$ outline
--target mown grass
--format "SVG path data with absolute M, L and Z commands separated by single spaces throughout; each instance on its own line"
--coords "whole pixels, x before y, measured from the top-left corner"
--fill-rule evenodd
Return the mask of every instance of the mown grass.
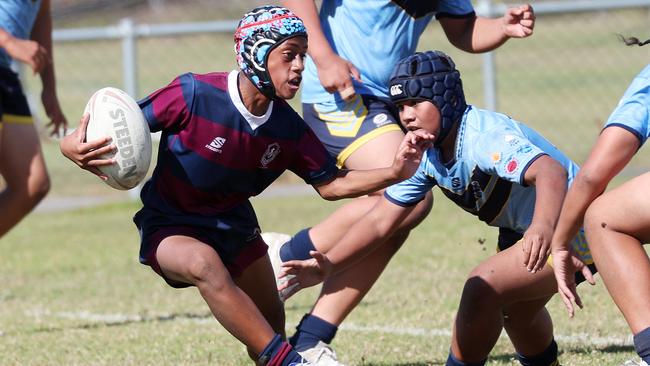
M 0 353 L 3 365 L 234 365 L 249 363 L 243 347 L 223 330 L 213 318 L 195 289 L 176 290 L 168 287 L 151 271 L 137 262 L 138 237 L 130 218 L 140 205 L 127 202 L 65 212 L 34 213 L 0 241 L 0 320 Z M 432 213 L 414 232 L 362 304 L 353 312 L 337 336 L 334 344 L 343 361 L 353 365 L 443 365 L 449 345 L 449 331 L 465 277 L 472 267 L 492 253 L 497 233 L 439 196 Z M 580 288 L 586 307 L 573 319 L 568 319 L 560 302 L 555 297 L 550 304 L 564 365 L 615 365 L 635 355 L 628 339 L 629 330 L 600 282 L 595 288 Z M 255 199 L 255 204 L 263 229 L 292 233 L 323 218 L 338 205 L 311 196 Z M 288 333 L 315 300 L 317 289 L 309 289 L 286 302 Z M 515 365 L 512 348 L 506 338 L 500 340 L 490 357 L 488 365 Z

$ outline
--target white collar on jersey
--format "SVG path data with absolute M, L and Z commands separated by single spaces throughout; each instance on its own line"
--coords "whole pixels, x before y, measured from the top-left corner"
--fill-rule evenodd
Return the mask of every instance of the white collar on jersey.
M 257 116 L 248 111 L 241 99 L 238 89 L 238 70 L 232 70 L 228 76 L 228 89 L 229 95 L 236 108 L 249 124 L 252 129 L 254 130 L 266 122 L 270 117 L 273 106 L 273 100 L 270 101 L 268 108 L 262 116 Z

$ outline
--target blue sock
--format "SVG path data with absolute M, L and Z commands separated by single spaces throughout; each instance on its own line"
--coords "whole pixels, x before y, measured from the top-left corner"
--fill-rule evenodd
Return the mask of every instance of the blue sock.
M 316 249 L 309 235 L 309 228 L 305 228 L 297 233 L 286 243 L 280 248 L 280 257 L 282 261 L 295 260 L 311 259 L 309 252 Z
M 269 343 L 262 352 L 257 363 L 258 365 L 273 366 L 289 366 L 295 363 L 301 363 L 302 357 L 285 341 L 283 341 L 280 335 L 276 334 L 274 338 Z
M 533 356 L 525 356 L 517 353 L 517 357 L 522 366 L 559 366 L 558 357 L 558 347 L 556 342 L 552 340 L 551 344 L 540 354 Z
M 650 327 L 643 330 L 634 336 L 634 346 L 637 353 L 641 358 L 644 361 L 650 365 Z
M 449 352 L 448 358 L 445 364 L 445 366 L 484 366 L 487 360 L 487 359 L 477 363 L 466 363 L 459 360 L 452 354 L 451 349 Z
M 338 329 L 336 325 L 330 323 L 310 314 L 305 314 L 296 328 L 297 330 L 295 334 L 289 339 L 290 344 L 298 351 L 302 351 L 313 347 L 320 341 L 329 344 L 333 339 Z

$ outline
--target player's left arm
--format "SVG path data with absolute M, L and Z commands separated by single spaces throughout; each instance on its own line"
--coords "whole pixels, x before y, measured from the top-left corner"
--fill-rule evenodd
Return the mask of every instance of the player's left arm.
M 524 4 L 516 7 L 508 8 L 503 16 L 499 18 L 489 18 L 477 16 L 469 17 L 440 17 L 439 21 L 449 41 L 458 48 L 467 52 L 478 53 L 490 51 L 499 47 L 510 38 L 524 38 L 532 35 L 535 23 L 535 15 L 532 6 L 528 4 Z
M 52 21 L 50 11 L 50 0 L 43 0 L 31 32 L 31 39 L 35 41 L 45 49 L 48 58 L 44 66 L 40 72 L 40 76 L 43 87 L 41 98 L 45 111 L 50 120 L 47 125 L 51 130 L 51 135 L 59 136 L 61 131 L 65 136 L 68 124 L 67 120 L 61 109 L 56 91 L 56 82 L 54 68 L 52 48 Z
M 334 179 L 313 186 L 322 197 L 329 200 L 336 200 L 345 198 L 356 197 L 380 190 L 410 177 L 415 173 L 421 161 L 424 152 L 432 145 L 433 135 L 422 130 L 415 130 L 407 133 L 401 143 L 395 156 L 393 163 L 390 167 L 368 170 L 340 170 Z
M 532 162 L 524 173 L 524 183 L 528 185 L 535 185 L 536 191 L 534 214 L 530 225 L 524 234 L 523 240 L 523 263 L 531 273 L 535 273 L 543 268 L 549 253 L 553 235 L 567 189 L 567 171 L 560 163 L 547 154 L 538 157 Z

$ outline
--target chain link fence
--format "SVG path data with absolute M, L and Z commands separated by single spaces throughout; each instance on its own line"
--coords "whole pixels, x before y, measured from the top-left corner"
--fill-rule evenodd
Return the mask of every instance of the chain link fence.
M 650 38 L 650 1 L 602 1 L 585 1 L 532 2 L 538 16 L 534 36 L 524 40 L 511 40 L 490 55 L 474 55 L 461 52 L 452 47 L 435 21 L 429 26 L 420 43 L 420 50 L 439 49 L 450 54 L 456 61 L 462 75 L 468 101 L 479 107 L 496 109 L 535 128 L 580 164 L 584 161 L 601 128 L 631 80 L 650 60 L 650 47 L 627 47 L 619 40 L 618 35 L 634 35 L 642 39 Z M 60 102 L 72 125 L 76 123 L 90 95 L 103 86 L 117 86 L 140 98 L 171 81 L 178 74 L 189 71 L 200 73 L 215 71 L 227 71 L 235 68 L 232 34 L 236 23 L 234 16 L 224 21 L 187 22 L 189 4 L 182 1 L 180 6 L 171 7 L 179 12 L 177 21 L 173 12 L 165 12 L 165 23 L 143 23 L 147 18 L 139 11 L 133 21 L 116 19 L 100 27 L 57 29 L 54 35 L 54 52 Z M 635 175 L 650 168 L 650 158 L 642 151 L 623 174 Z M 512 1 L 492 5 L 489 1 L 479 1 L 474 4 L 480 14 L 501 14 Z M 229 13 L 225 10 L 229 2 L 203 0 L 195 3 L 213 12 Z M 34 101 L 39 101 L 40 84 L 36 78 L 25 74 L 28 91 Z M 246 11 L 237 7 L 258 5 L 258 3 L 234 5 L 238 13 Z M 297 97 L 292 103 L 296 109 L 301 110 Z M 148 2 L 160 4 L 162 0 Z

